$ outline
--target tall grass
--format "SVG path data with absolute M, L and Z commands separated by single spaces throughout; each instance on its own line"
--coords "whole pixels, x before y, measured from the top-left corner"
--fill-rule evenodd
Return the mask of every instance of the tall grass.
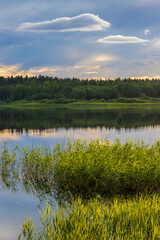
M 21 175 L 22 183 L 25 188 L 26 192 L 34 191 L 35 193 L 40 191 L 47 192 L 51 192 L 52 189 L 53 191 L 54 181 L 54 161 L 53 152 L 52 152 L 47 148 L 43 148 L 42 146 L 32 149 L 30 147 L 26 148 L 23 149 L 20 155 L 21 160 Z
M 138 142 L 128 141 L 123 145 L 119 139 L 114 143 L 112 143 L 107 140 L 102 141 L 98 140 L 86 141 L 79 141 L 69 142 L 65 148 L 58 144 L 53 150 L 41 147 L 32 149 L 28 148 L 23 149 L 17 157 L 15 152 L 10 153 L 6 146 L 3 148 L 1 154 L 0 159 L 1 181 L 5 181 L 9 186 L 15 178 L 20 178 L 26 189 L 30 189 L 34 185 L 35 191 L 42 190 L 49 192 L 55 189 L 62 191 L 68 191 L 80 194 L 108 194 L 112 195 L 117 194 L 131 194 L 154 191 L 159 192 L 160 188 L 160 142 L 157 142 L 152 145 L 148 145 L 143 142 Z
M 54 155 L 54 170 L 53 168 L 55 185 L 62 189 L 66 189 L 79 192 L 77 193 L 93 192 L 105 194 L 116 194 L 118 193 L 129 194 L 147 191 L 159 191 L 160 187 L 160 142 L 156 142 L 155 144 L 149 146 L 143 142 L 132 142 L 128 140 L 124 145 L 118 140 L 113 144 L 107 140 L 103 141 L 97 140 L 93 140 L 89 142 L 79 140 L 72 143 L 68 143 L 68 145 L 64 150 L 56 149 Z
M 27 192 L 31 192 L 35 194 L 43 192 L 44 194 L 55 191 L 76 193 L 82 197 L 61 208 L 57 211 L 51 211 L 49 204 L 40 216 L 41 225 L 36 227 L 31 218 L 27 218 L 22 224 L 22 231 L 19 236 L 19 239 L 32 240 L 77 239 L 89 239 L 126 240 L 130 239 L 143 240 L 156 240 L 160 239 L 160 198 L 159 194 L 160 188 L 160 142 L 158 141 L 153 144 L 146 144 L 142 141 L 135 142 L 128 140 L 123 144 L 117 139 L 114 144 L 107 140 L 77 141 L 71 142 L 65 147 L 58 145 L 53 149 L 40 147 L 32 149 L 28 147 L 17 153 L 16 145 L 12 153 L 6 145 L 2 146 L 0 157 L 0 183 L 9 188 L 16 189 L 16 184 L 21 183 Z M 102 201 L 96 199 L 92 200 L 85 200 L 84 196 L 90 197 L 97 194 L 111 196 Z
M 5 141 L 4 144 L 1 148 L 0 159 L 0 185 L 2 185 L 2 187 L 6 189 L 10 189 L 14 192 L 16 191 L 17 185 L 19 181 L 19 160 L 17 159 L 17 155 L 18 147 L 14 145 L 11 153 L 10 150 L 7 146 Z
M 160 239 L 160 197 L 155 194 L 149 197 L 145 196 L 137 197 L 127 200 L 115 198 L 111 202 L 102 203 L 96 199 L 95 200 L 91 200 L 85 203 L 80 199 L 74 202 L 66 208 L 61 207 L 59 211 L 51 211 L 50 207 L 48 204 L 40 215 L 40 226 L 36 226 L 31 219 L 27 218 L 22 224 L 22 231 L 18 238 L 32 240 L 38 239 L 39 240 L 43 239 L 48 240 L 93 240 L 97 239 L 116 240 L 156 240 Z

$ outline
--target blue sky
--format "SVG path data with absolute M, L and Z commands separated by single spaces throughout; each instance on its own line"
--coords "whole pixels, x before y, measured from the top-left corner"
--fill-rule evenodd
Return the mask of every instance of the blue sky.
M 160 13 L 160 0 L 136 0 L 132 1 L 124 0 L 101 0 L 97 1 L 93 0 L 61 0 L 57 1 L 53 0 L 7 0 L 0 3 L 0 75 L 15 75 L 19 74 L 26 75 L 45 75 L 63 77 L 94 78 L 139 77 L 160 77 Z

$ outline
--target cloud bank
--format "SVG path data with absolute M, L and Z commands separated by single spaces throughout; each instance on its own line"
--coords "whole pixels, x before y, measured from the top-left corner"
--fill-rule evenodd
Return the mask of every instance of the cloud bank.
M 36 32 L 69 32 L 78 31 L 82 32 L 89 31 L 98 31 L 103 30 L 109 27 L 110 27 L 111 24 L 109 22 L 105 21 L 97 16 L 93 14 L 87 13 L 72 17 L 67 17 L 57 18 L 50 21 L 39 22 L 33 23 L 29 22 L 21 24 L 18 29 L 19 31 Z
M 98 39 L 97 42 L 109 44 L 126 44 L 130 43 L 128 44 L 135 43 L 144 43 L 149 41 L 147 40 L 146 40 L 133 36 L 129 36 L 115 35 L 111 35 L 106 37 L 105 37 L 101 39 Z
M 9 76 L 13 76 L 11 75 L 15 76 L 18 75 L 27 76 L 25 75 L 32 76 L 45 75 L 52 76 L 56 74 L 56 69 L 52 67 L 34 67 L 27 70 L 23 70 L 22 66 L 21 64 L 9 65 L 0 64 L 0 76 L 8 77 Z

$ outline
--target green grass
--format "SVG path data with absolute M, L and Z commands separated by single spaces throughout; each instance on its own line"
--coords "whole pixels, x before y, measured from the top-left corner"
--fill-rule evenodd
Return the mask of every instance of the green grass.
M 61 101 L 62 102 L 56 102 L 53 100 L 47 100 L 47 99 L 36 101 L 24 101 L 24 100 L 7 103 L 3 102 L 0 103 L 0 107 L 15 108 L 39 108 L 43 107 L 56 108 L 60 108 L 79 109 L 94 109 L 119 108 L 123 108 L 148 107 L 159 107 L 160 103 L 160 100 L 155 98 L 156 99 L 149 99 L 144 101 L 141 99 L 128 99 L 123 98 L 121 102 L 121 100 L 113 101 L 113 100 L 103 102 L 96 100 L 98 101 L 88 101 L 82 100 L 84 101 L 79 100 L 73 101 L 69 100 L 65 102 Z
M 160 239 L 160 197 L 155 194 L 150 196 L 142 196 L 131 199 L 127 199 L 113 198 L 112 201 L 106 202 L 103 203 L 96 199 L 85 202 L 80 199 L 80 198 L 65 207 L 61 207 L 58 211 L 51 211 L 50 207 L 48 204 L 40 215 L 40 226 L 35 225 L 31 218 L 26 218 L 22 224 L 22 231 L 19 235 L 19 239 L 34 240 L 39 240 L 43 239 L 48 240 L 93 240 L 97 239 L 116 240 L 156 240 Z
M 66 193 L 71 193 L 73 202 L 65 201 L 66 206 L 60 206 L 58 210 L 51 211 L 49 204 L 40 216 L 40 226 L 36 226 L 31 218 L 26 218 L 22 224 L 22 230 L 18 239 L 33 240 L 69 239 L 71 240 L 75 239 L 79 240 L 83 239 L 130 240 L 156 240 L 160 239 L 160 197 L 159 193 L 160 187 L 160 142 L 158 141 L 153 144 L 146 144 L 142 141 L 135 142 L 128 140 L 123 144 L 117 139 L 114 144 L 107 140 L 78 141 L 69 142 L 65 148 L 58 144 L 54 149 L 40 147 L 32 149 L 28 147 L 19 152 L 17 146 L 14 146 L 14 150 L 11 154 L 9 149 L 4 145 L 1 152 L 0 159 L 1 183 L 8 187 L 16 188 L 16 183 L 21 182 L 26 192 L 39 193 L 42 197 L 42 192 L 47 193 L 53 190 L 62 193 L 61 196 Z
M 152 145 L 145 144 L 143 141 L 135 142 L 128 140 L 124 145 L 117 139 L 114 144 L 107 140 L 101 140 L 103 141 L 98 140 L 86 141 L 82 141 L 78 140 L 73 142 L 68 142 L 68 145 L 64 148 L 59 144 L 53 149 L 40 147 L 32 149 L 26 148 L 21 151 L 17 158 L 17 147 L 15 147 L 14 152 L 10 153 L 8 148 L 4 146 L 1 153 L 0 160 L 1 178 L 3 177 L 9 186 L 17 179 L 21 179 L 26 189 L 29 189 L 31 185 L 36 189 L 48 189 L 50 192 L 51 186 L 61 192 L 65 192 L 69 191 L 75 194 L 80 194 L 89 196 L 98 194 L 105 195 L 110 195 L 123 194 L 123 195 L 147 192 L 159 192 L 160 188 L 160 142 L 158 141 Z
M 70 191 L 75 193 L 88 194 L 96 193 L 104 195 L 127 194 L 133 194 L 137 193 L 159 191 L 160 181 L 160 141 L 152 145 L 148 145 L 143 142 L 133 142 L 128 140 L 125 144 L 122 144 L 120 140 L 116 140 L 115 144 L 107 140 L 102 141 L 98 140 L 93 140 L 89 142 L 77 140 L 79 141 L 70 142 L 63 150 L 60 145 L 57 145 L 53 152 L 47 151 L 41 147 L 31 150 L 26 148 L 23 153 L 22 164 L 23 165 L 22 172 L 26 179 L 32 178 L 41 183 L 43 177 L 43 182 L 47 183 L 48 182 L 53 184 L 58 189 L 64 191 Z

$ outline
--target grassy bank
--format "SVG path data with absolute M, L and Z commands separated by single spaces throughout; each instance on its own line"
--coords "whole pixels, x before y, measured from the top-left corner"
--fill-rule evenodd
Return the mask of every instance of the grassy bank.
M 19 236 L 19 239 L 25 238 L 23 239 L 35 240 L 39 239 L 54 240 L 83 240 L 105 239 L 116 240 L 156 240 L 160 239 L 160 197 L 155 194 L 150 196 L 142 196 L 127 200 L 116 198 L 112 199 L 112 201 L 103 203 L 96 199 L 85 202 L 79 199 L 66 207 L 67 208 L 61 207 L 59 211 L 51 211 L 50 206 L 46 206 L 46 208 L 40 216 L 41 224 L 37 227 L 29 217 L 22 223 L 22 232 Z
M 70 100 L 66 99 L 60 99 L 56 101 L 54 100 L 50 100 L 46 99 L 37 101 L 26 101 L 24 100 L 12 102 L 0 102 L 0 107 L 15 108 L 39 108 L 43 107 L 60 108 L 82 109 L 95 109 L 116 108 L 128 108 L 143 107 L 159 107 L 160 103 L 160 99 L 158 98 L 150 98 L 146 100 L 140 99 L 121 98 L 118 100 L 119 99 L 105 101 L 99 100 L 94 100 L 90 101 L 80 100 L 79 101 L 72 99 Z

